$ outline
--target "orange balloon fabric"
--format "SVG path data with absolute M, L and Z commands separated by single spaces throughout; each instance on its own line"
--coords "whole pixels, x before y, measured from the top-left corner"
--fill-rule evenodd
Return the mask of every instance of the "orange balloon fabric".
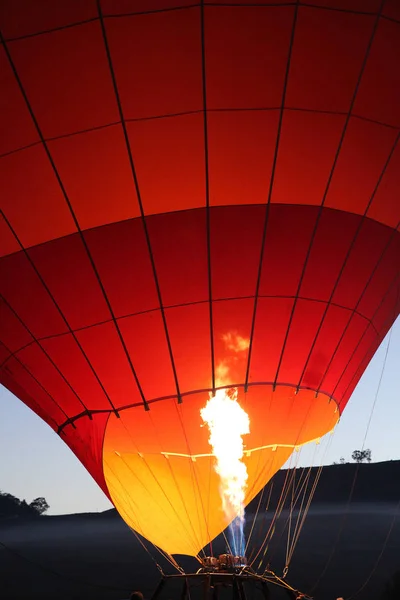
M 400 8 L 390 0 L 316 0 L 310 5 L 305 2 L 197 2 L 189 0 L 58 0 L 3 0 L 0 9 L 0 67 L 2 108 L 0 116 L 0 382 L 55 429 L 90 472 L 130 526 L 169 553 L 196 554 L 226 526 L 206 432 L 199 413 L 216 386 L 238 387 L 239 401 L 250 416 L 250 433 L 245 440 L 245 460 L 249 475 L 246 502 L 251 500 L 297 447 L 332 430 L 362 374 L 400 310 L 400 77 Z

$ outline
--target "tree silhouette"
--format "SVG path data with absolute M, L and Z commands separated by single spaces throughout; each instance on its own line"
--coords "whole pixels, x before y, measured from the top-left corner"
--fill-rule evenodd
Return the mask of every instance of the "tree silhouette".
M 37 514 L 42 515 L 50 508 L 45 498 L 43 497 L 38 497 L 31 502 L 29 506 L 34 510 Z
M 29 505 L 25 500 L 21 500 L 11 494 L 2 492 L 0 490 L 0 518 L 3 517 L 9 518 L 10 517 L 36 517 L 44 514 L 48 510 L 49 506 L 45 498 L 41 497 L 34 499 Z
M 360 463 L 367 461 L 369 464 L 371 461 L 371 451 L 370 449 L 366 449 L 364 450 L 355 450 L 352 454 L 352 458 L 355 462 Z

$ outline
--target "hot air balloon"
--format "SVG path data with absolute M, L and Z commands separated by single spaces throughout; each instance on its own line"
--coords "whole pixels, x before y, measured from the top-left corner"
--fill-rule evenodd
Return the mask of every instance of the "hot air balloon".
M 0 235 L 0 382 L 50 425 L 73 451 L 132 528 L 167 553 L 195 555 L 226 526 L 208 431 L 200 412 L 218 390 L 234 391 L 251 424 L 243 440 L 247 476 L 245 504 L 252 500 L 297 447 L 323 436 L 335 426 L 359 379 L 400 310 L 400 78 L 400 7 L 390 0 L 315 0 L 311 3 L 275 1 L 110 0 L 60 1 L 2 0 L 0 11 L 1 44 Z

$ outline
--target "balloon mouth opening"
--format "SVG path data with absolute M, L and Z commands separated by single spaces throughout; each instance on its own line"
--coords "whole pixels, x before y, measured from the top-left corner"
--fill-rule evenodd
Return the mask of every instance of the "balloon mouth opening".
M 314 390 L 300 389 L 296 395 L 294 386 L 278 386 L 274 392 L 271 384 L 252 384 L 245 394 L 242 387 L 225 384 L 225 388 L 219 388 L 211 398 L 207 391 L 190 394 L 181 405 L 173 398 L 153 403 L 147 412 L 138 406 L 121 410 L 119 419 L 112 413 L 108 420 L 103 447 L 103 470 L 109 494 L 120 515 L 132 529 L 170 555 L 187 555 L 196 557 L 204 548 L 206 556 L 208 544 L 224 531 L 228 540 L 225 552 L 233 556 L 246 556 L 245 548 L 247 542 L 241 532 L 244 524 L 244 509 L 287 461 L 292 453 L 298 451 L 305 443 L 314 442 L 334 428 L 339 418 L 337 403 L 321 392 L 316 398 Z M 240 459 L 247 468 L 243 509 L 224 511 L 221 493 L 221 478 L 216 469 L 217 461 L 214 450 L 209 441 L 211 431 L 201 414 L 214 397 L 223 394 L 223 402 L 233 402 L 238 391 L 238 413 L 242 410 L 248 417 L 248 433 L 241 433 Z M 230 436 L 235 428 L 233 424 L 228 429 L 226 416 L 223 423 Z M 239 456 L 228 445 L 230 458 Z

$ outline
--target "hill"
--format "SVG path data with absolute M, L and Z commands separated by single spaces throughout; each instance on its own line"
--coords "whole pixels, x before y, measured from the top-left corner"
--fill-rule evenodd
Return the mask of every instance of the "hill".
M 350 463 L 326 466 L 322 469 L 313 499 L 313 504 L 342 504 L 348 502 L 351 493 L 351 501 L 355 503 L 397 503 L 400 499 L 400 460 L 368 464 L 356 463 Z M 285 482 L 295 481 L 295 485 L 304 481 L 310 472 L 306 490 L 310 490 L 318 474 L 319 467 L 310 468 L 297 468 L 294 474 L 294 469 L 279 471 L 265 489 L 260 508 L 265 508 L 268 499 L 270 508 L 276 508 Z M 248 513 L 256 510 L 262 491 L 248 506 Z M 290 501 L 289 496 L 284 506 L 288 506 Z

